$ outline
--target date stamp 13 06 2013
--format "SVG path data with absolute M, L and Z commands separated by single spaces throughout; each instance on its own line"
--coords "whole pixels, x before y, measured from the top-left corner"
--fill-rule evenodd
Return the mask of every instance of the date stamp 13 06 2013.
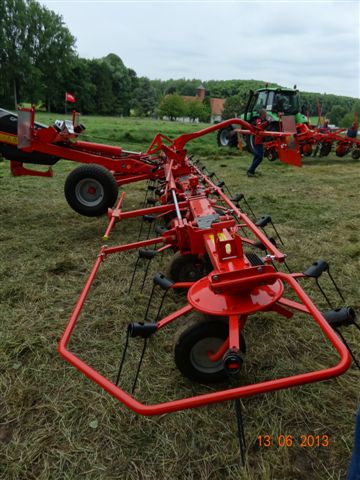
M 294 435 L 290 434 L 270 435 L 265 434 L 257 436 L 257 445 L 264 448 L 275 447 L 289 448 L 290 447 L 298 446 L 302 448 L 326 448 L 330 446 L 334 443 L 334 439 L 328 434 L 322 434 L 318 435 L 312 434 L 306 434 Z

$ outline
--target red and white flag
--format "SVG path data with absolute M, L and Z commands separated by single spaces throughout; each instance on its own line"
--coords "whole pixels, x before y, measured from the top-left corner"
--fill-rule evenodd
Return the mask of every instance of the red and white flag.
M 70 93 L 66 92 L 65 95 L 65 101 L 69 103 L 75 103 L 76 101 L 75 97 Z

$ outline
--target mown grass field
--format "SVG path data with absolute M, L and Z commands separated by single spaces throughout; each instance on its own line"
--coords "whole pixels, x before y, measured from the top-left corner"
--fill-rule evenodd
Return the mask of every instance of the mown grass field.
M 105 218 L 91 219 L 79 216 L 68 207 L 63 194 L 64 180 L 75 164 L 63 160 L 54 166 L 54 179 L 30 177 L 12 178 L 7 161 L 0 162 L 1 208 L 1 253 L 0 276 L 1 309 L 0 342 L 0 479 L 169 479 L 265 479 L 345 479 L 353 442 L 355 414 L 360 399 L 359 390 L 360 372 L 353 366 L 340 378 L 243 400 L 247 446 L 246 468 L 240 466 L 234 406 L 228 403 L 156 417 L 140 417 L 121 405 L 60 358 L 57 352 L 57 344 L 97 255 L 107 223 Z M 232 192 L 243 192 L 258 216 L 270 212 L 284 241 L 289 265 L 300 272 L 318 258 L 327 260 L 350 305 L 360 312 L 360 224 L 359 197 L 360 163 L 347 157 L 308 158 L 301 169 L 265 160 L 259 168 L 259 176 L 248 179 L 245 174 L 251 158 L 248 154 L 216 148 L 214 134 L 189 144 L 189 150 L 227 183 Z M 126 293 L 136 254 L 129 254 L 108 259 L 101 270 L 71 343 L 71 348 L 99 370 L 114 379 L 127 323 L 142 319 L 151 285 L 151 273 L 143 293 L 139 291 L 141 276 L 137 277 L 132 295 Z M 247 356 L 240 381 L 245 384 L 333 365 L 338 359 L 310 319 L 287 320 L 279 317 L 255 315 L 246 327 Z M 186 381 L 175 368 L 172 352 L 176 325 L 151 339 L 137 387 L 138 399 L 150 403 L 210 390 Z M 199 127 L 173 123 L 145 120 L 91 117 L 84 120 L 89 138 L 120 145 L 129 150 L 144 151 L 158 131 L 172 137 Z M 109 244 L 136 240 L 139 225 L 135 220 L 118 226 Z M 142 343 L 134 339 L 122 380 L 125 389 L 129 389 Z M 125 185 L 125 208 L 130 209 L 140 207 L 146 184 Z M 330 435 L 329 447 L 300 447 L 300 435 Z M 343 333 L 360 357 L 360 333 L 350 328 Z M 315 288 L 306 284 L 306 290 L 322 310 L 328 308 Z M 278 447 L 276 440 L 279 435 L 293 435 L 292 447 Z M 259 446 L 258 435 L 271 435 L 274 444 L 268 448 Z M 179 299 L 170 296 L 164 313 L 179 306 Z M 42 114 L 37 119 L 47 124 L 59 116 Z M 336 305 L 342 305 L 335 292 L 328 290 Z M 165 267 L 156 263 L 152 267 L 152 274 Z

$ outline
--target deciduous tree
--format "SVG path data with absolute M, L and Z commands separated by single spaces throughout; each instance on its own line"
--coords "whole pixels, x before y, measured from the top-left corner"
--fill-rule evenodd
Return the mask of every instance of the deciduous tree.
M 176 94 L 171 94 L 173 95 L 168 95 L 163 98 L 160 104 L 159 108 L 159 112 L 160 116 L 165 116 L 169 117 L 172 121 L 179 117 L 185 116 L 186 110 L 186 106 L 183 99 L 180 95 Z

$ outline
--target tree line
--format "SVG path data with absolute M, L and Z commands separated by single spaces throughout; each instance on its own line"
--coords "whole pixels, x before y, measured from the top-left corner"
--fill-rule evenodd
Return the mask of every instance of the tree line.
M 146 77 L 138 77 L 135 71 L 125 65 L 119 56 L 112 53 L 100 59 L 87 59 L 79 57 L 76 51 L 76 40 L 65 24 L 62 17 L 33 0 L 2 0 L 2 6 L 0 10 L 0 105 L 6 108 L 13 108 L 20 103 L 43 104 L 48 111 L 64 112 L 65 91 L 71 92 L 76 98 L 76 108 L 84 114 L 113 115 L 166 116 L 172 119 L 181 116 L 208 121 L 210 116 L 209 97 L 225 98 L 224 119 L 240 115 L 244 110 L 250 89 L 255 90 L 265 85 L 265 81 L 249 80 L 215 80 L 187 79 L 151 80 Z M 312 116 L 317 115 L 317 102 L 321 107 L 322 115 L 327 116 L 332 123 L 341 125 L 345 118 L 349 119 L 353 110 L 360 110 L 359 101 L 351 97 L 305 92 L 301 94 L 301 102 L 305 110 Z M 197 87 L 201 84 L 206 88 L 205 101 L 184 101 L 183 96 L 194 96 Z M 279 86 L 273 83 L 268 82 L 268 86 Z

